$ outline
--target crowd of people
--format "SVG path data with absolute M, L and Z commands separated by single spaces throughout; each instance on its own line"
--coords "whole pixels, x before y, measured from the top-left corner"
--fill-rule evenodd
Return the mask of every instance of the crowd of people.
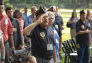
M 12 51 L 16 50 L 20 50 L 24 49 L 26 45 L 30 46 L 31 47 L 30 51 L 31 51 L 30 55 L 26 58 L 26 62 L 23 63 L 60 63 L 60 51 L 62 51 L 62 31 L 64 28 L 64 24 L 62 16 L 58 13 L 58 7 L 56 6 L 51 6 L 48 10 L 44 7 L 40 7 L 37 11 L 37 7 L 36 6 L 32 6 L 30 14 L 29 15 L 27 7 L 24 8 L 24 12 L 23 14 L 20 10 L 16 10 L 10 7 L 6 7 L 6 9 L 4 5 L 1 1 L 0 4 L 0 49 L 1 57 L 0 62 L 3 63 L 9 63 L 9 58 L 12 54 Z M 92 28 L 92 19 L 91 14 L 89 9 L 87 12 L 87 16 L 84 10 L 81 10 L 80 13 L 80 18 L 77 17 L 77 14 L 75 10 L 72 12 L 72 16 L 69 20 L 67 24 L 70 26 L 68 26 L 70 29 L 71 35 L 71 39 L 76 39 L 77 49 L 78 59 L 78 63 L 88 63 L 89 61 L 89 57 L 90 55 L 89 50 L 90 52 L 89 47 L 91 42 Z M 6 14 L 3 13 L 4 10 Z M 19 62 L 22 63 L 24 62 Z

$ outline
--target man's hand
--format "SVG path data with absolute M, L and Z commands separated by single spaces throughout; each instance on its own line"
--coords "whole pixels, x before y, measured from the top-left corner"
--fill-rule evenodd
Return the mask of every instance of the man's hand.
M 15 50 L 15 47 L 11 47 L 11 50 Z
M 5 61 L 1 61 L 1 63 L 5 63 Z
M 42 15 L 38 18 L 37 23 L 40 24 L 42 23 L 42 19 L 44 15 L 45 14 Z
M 61 30 L 64 30 L 65 27 L 63 26 L 62 25 Z
M 12 31 L 17 32 L 17 29 L 15 28 L 12 29 L 14 30 Z
M 86 30 L 77 32 L 77 34 L 81 34 L 90 33 L 90 30 L 88 29 Z
M 37 63 L 36 58 L 33 56 L 29 56 L 27 62 L 28 63 Z
M 39 24 L 43 23 L 42 22 L 41 18 L 39 18 L 36 22 Z
M 13 35 L 14 34 L 10 35 L 9 39 L 11 50 L 14 50 L 15 49 L 14 44 Z
M 24 45 L 20 45 L 19 48 L 20 49 L 24 49 Z
M 88 33 L 90 33 L 90 30 L 87 29 L 85 32 Z
M 72 23 L 77 22 L 76 18 L 74 18 L 73 21 L 74 22 Z

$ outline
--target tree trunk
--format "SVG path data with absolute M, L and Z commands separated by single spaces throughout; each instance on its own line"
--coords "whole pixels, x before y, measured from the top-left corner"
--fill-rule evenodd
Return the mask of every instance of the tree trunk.
M 43 7 L 45 7 L 46 1 L 47 0 L 42 0 L 43 3 L 42 4 Z
M 77 0 L 72 0 L 73 6 L 73 11 L 76 11 Z

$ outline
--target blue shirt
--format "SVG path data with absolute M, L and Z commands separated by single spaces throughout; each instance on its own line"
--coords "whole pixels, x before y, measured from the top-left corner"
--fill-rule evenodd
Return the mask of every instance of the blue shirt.
M 35 16 L 32 15 L 28 16 L 28 25 L 32 24 L 33 23 L 33 19 L 34 17 Z
M 31 15 L 27 13 L 23 13 L 22 15 L 24 22 L 24 27 L 28 26 L 28 16 Z
M 59 52 L 59 45 L 60 43 L 59 42 L 60 38 L 55 28 L 53 26 L 52 28 L 54 33 L 55 43 L 56 53 L 58 56 Z
M 55 48 L 56 48 L 56 53 L 58 56 L 59 52 L 59 41 L 60 39 L 58 34 L 55 28 L 53 27 L 49 27 L 48 31 L 49 31 L 52 36 L 52 40 Z M 53 38 L 54 38 L 54 39 L 53 40 Z
M 80 18 L 76 18 L 76 22 L 73 22 L 72 24 L 72 28 L 75 28 L 76 30 L 76 23 L 79 19 Z M 69 21 L 71 21 L 72 23 L 73 19 L 72 16 Z

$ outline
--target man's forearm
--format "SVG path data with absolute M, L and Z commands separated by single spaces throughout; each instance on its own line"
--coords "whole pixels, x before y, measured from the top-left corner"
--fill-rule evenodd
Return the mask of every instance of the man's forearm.
M 59 49 L 60 52 L 62 49 L 62 35 L 60 38 Z
M 14 43 L 13 36 L 12 34 L 9 38 L 10 45 L 13 50 L 14 48 Z
M 1 49 L 1 56 L 4 60 L 5 58 L 5 49 L 3 40 L 2 38 Z
M 33 22 L 35 23 L 31 24 L 24 29 L 23 32 L 24 35 L 29 35 L 30 33 L 38 24 L 37 22 Z
M 57 57 L 56 52 L 56 48 L 54 46 L 54 52 L 53 56 L 54 60 L 54 63 L 57 63 Z
M 86 30 L 84 31 L 80 31 L 76 34 L 83 34 L 87 33 Z

